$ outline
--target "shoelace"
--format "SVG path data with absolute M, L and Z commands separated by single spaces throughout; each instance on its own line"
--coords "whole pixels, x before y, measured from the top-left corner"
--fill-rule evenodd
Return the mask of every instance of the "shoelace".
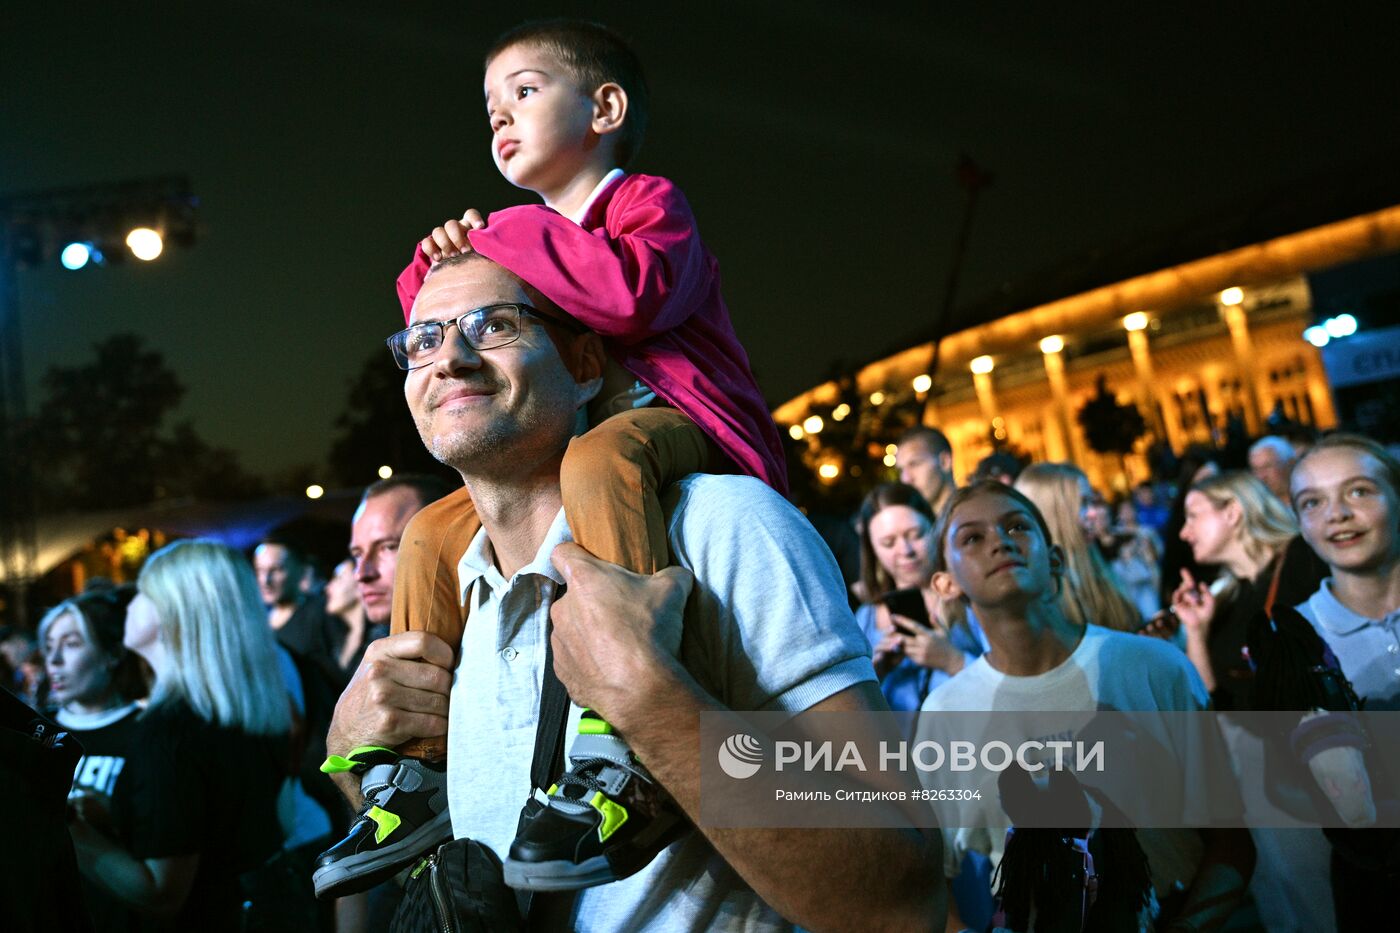
M 590 758 L 583 761 L 564 773 L 556 782 L 559 794 L 571 800 L 582 799 L 589 791 L 607 794 L 604 785 L 593 776 L 604 768 L 613 765 L 613 762 L 600 758 Z M 577 796 L 569 795 L 565 789 L 572 786 L 583 787 L 584 791 Z

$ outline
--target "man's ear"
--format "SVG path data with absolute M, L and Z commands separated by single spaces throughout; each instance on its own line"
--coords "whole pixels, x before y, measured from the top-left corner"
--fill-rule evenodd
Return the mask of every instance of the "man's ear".
M 577 408 L 581 408 L 593 400 L 601 389 L 607 361 L 607 356 L 602 340 L 596 333 L 590 331 L 578 335 L 572 340 L 569 369 L 578 386 Z
M 604 135 L 618 131 L 622 126 L 627 115 L 628 99 L 626 91 L 619 84 L 608 82 L 598 87 L 592 95 L 594 113 L 591 128 L 597 134 Z
M 951 452 L 942 452 L 937 455 L 936 460 L 940 472 L 947 474 L 952 473 L 953 464 L 953 460 Z
M 963 592 L 951 574 L 946 571 L 937 571 L 932 575 L 931 582 L 932 587 L 941 599 L 945 601 L 952 601 L 963 597 Z

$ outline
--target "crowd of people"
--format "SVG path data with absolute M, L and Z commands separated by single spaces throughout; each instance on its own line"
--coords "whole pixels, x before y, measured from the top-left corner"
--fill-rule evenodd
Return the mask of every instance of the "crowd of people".
M 506 178 L 544 202 L 447 222 L 420 243 L 398 284 L 406 327 L 387 341 L 424 444 L 463 484 L 400 475 L 367 487 L 350 523 L 347 559 L 323 568 L 291 528 L 274 531 L 246 556 L 212 540 L 177 541 L 149 557 L 133 586 L 97 585 L 48 611 L 36 633 L 4 632 L 7 685 L 42 714 L 3 713 L 45 756 L 75 755 L 61 817 L 79 884 L 63 909 L 100 930 L 745 930 L 1361 930 L 1383 917 L 1400 854 L 1394 832 L 1352 819 L 1349 830 L 1094 829 L 1090 806 L 1070 793 L 1066 831 L 1020 829 L 1011 791 L 984 800 L 963 826 L 775 829 L 707 826 L 699 819 L 701 714 L 747 728 L 734 712 L 838 711 L 863 734 L 883 734 L 888 712 L 1095 711 L 1328 710 L 1313 681 L 1342 682 L 1371 709 L 1395 708 L 1400 674 L 1400 463 L 1376 441 L 1341 433 L 1298 444 L 1271 435 L 1253 445 L 1245 472 L 1212 453 L 1182 462 L 1180 477 L 1109 494 L 1077 466 L 992 455 L 959 487 L 946 435 L 917 425 L 896 444 L 897 481 L 875 486 L 853 518 L 861 566 L 848 580 L 814 527 L 788 501 L 781 445 L 720 296 L 718 271 L 681 193 L 666 179 L 623 172 L 646 126 L 647 89 L 633 54 L 604 26 L 553 20 L 506 34 L 486 57 L 485 90 L 495 161 Z M 1227 729 L 1219 744 L 1241 777 L 1263 773 L 1270 739 Z M 1209 735 L 1184 754 L 1213 754 Z

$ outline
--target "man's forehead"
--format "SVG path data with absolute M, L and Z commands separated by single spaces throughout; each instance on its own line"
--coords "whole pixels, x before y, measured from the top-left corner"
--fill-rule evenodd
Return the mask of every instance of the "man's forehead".
M 351 534 L 352 544 L 362 538 L 373 540 L 382 537 L 399 535 L 413 515 L 420 509 L 422 504 L 416 492 L 409 488 L 403 487 L 389 490 L 371 497 L 363 502 L 352 518 Z
M 513 275 L 493 262 L 481 260 L 453 265 L 435 270 L 428 277 L 418 295 L 410 315 L 410 323 L 446 320 L 454 318 L 469 310 L 497 303 L 528 303 L 528 296 Z

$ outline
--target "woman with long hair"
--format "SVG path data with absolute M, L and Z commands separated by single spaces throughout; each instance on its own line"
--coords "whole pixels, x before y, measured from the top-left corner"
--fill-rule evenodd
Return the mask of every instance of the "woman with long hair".
M 893 710 L 917 711 L 929 690 L 949 677 L 982 652 L 979 643 L 965 624 L 952 625 L 930 583 L 932 568 L 931 537 L 935 520 L 929 504 L 914 487 L 901 483 L 888 483 L 875 487 L 862 502 L 857 521 L 860 539 L 862 603 L 855 617 L 871 642 L 882 691 Z M 890 602 L 894 592 L 902 592 L 908 603 Z
M 1172 612 L 1186 629 L 1186 651 L 1210 692 L 1217 710 L 1249 709 L 1248 686 L 1252 676 L 1248 660 L 1242 655 L 1252 617 L 1276 603 L 1293 607 L 1311 595 L 1327 575 L 1327 569 L 1302 540 L 1294 515 L 1257 479 L 1245 472 L 1233 471 L 1212 475 L 1192 485 L 1185 498 L 1185 522 L 1179 537 L 1190 545 L 1195 562 L 1220 569 L 1216 582 L 1209 587 L 1196 581 L 1190 571 L 1183 569 L 1171 603 Z
M 275 804 L 289 766 L 291 714 L 274 647 L 251 569 L 238 553 L 216 541 L 196 540 L 173 543 L 150 556 L 138 579 L 137 594 L 127 609 L 125 644 L 149 663 L 155 681 L 148 706 L 140 718 L 139 744 L 127 760 L 122 779 L 129 786 L 113 810 L 114 837 L 80 816 L 71 829 L 83 873 L 141 916 L 144 927 L 237 931 L 243 899 L 238 875 L 257 867 L 280 848 L 282 837 Z
M 1084 527 L 1084 511 L 1090 503 L 1092 491 L 1086 475 L 1076 466 L 1066 463 L 1037 463 L 1027 467 L 1016 479 L 1015 488 L 1033 501 L 1044 516 L 1053 539 L 1061 547 L 1065 562 L 1061 600 L 1066 617 L 1078 625 L 1090 623 L 1114 630 L 1132 632 L 1140 627 L 1142 619 L 1135 604 L 1119 584 L 1101 553 L 1088 537 Z

